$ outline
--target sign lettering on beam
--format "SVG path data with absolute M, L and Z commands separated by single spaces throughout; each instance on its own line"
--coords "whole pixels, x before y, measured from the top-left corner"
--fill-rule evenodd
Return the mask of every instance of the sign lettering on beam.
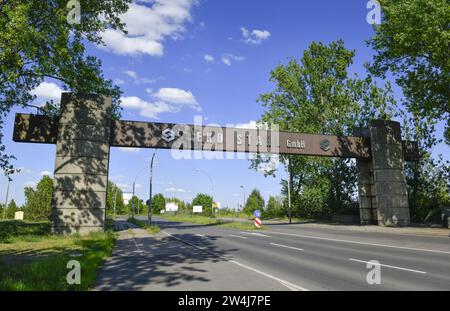
M 267 153 L 294 154 L 318 156 L 356 158 L 370 158 L 370 139 L 366 137 L 345 137 L 287 132 L 281 132 L 268 130 L 233 128 L 164 123 L 142 122 L 117 120 L 111 122 L 110 146 L 118 147 L 150 148 L 236 152 Z M 15 125 L 13 138 L 15 142 L 56 143 L 58 131 L 58 120 L 47 116 L 24 114 L 16 114 Z M 403 142 L 405 160 L 414 161 L 418 159 L 418 151 L 417 144 L 413 142 Z

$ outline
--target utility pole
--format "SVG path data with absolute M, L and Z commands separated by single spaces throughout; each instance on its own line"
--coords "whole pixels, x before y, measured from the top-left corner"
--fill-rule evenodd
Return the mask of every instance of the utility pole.
M 150 167 L 150 174 L 149 191 L 148 210 L 148 223 L 151 227 L 152 223 L 152 185 L 153 173 L 153 169 L 154 159 L 156 154 L 156 150 L 155 150 L 152 156 Z

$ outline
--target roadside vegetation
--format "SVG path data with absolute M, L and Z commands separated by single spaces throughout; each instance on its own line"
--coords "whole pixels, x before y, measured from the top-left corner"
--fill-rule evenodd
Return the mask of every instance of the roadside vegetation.
M 88 290 L 94 285 L 98 269 L 102 262 L 111 255 L 115 239 L 115 233 L 109 229 L 105 232 L 93 233 L 87 236 L 72 235 L 68 236 L 61 236 L 49 235 L 49 223 L 28 223 L 20 221 L 0 221 L 0 231 L 2 235 L 0 242 L 0 290 L 53 290 Z M 66 276 L 69 271 L 66 264 L 71 260 L 76 260 L 80 262 L 81 272 L 81 284 L 69 285 L 66 280 Z
M 140 228 L 144 229 L 150 233 L 151 234 L 155 234 L 160 232 L 160 228 L 157 226 L 153 225 L 149 225 L 144 221 L 142 221 L 132 217 L 131 217 L 127 219 L 127 222 L 134 224 Z
M 212 217 L 204 216 L 200 215 L 186 214 L 181 213 L 179 214 L 164 214 L 160 216 L 169 221 L 181 222 L 185 222 L 198 224 L 205 225 L 216 226 L 226 228 L 242 230 L 262 230 L 257 228 L 249 221 L 242 222 L 238 221 L 227 221 Z

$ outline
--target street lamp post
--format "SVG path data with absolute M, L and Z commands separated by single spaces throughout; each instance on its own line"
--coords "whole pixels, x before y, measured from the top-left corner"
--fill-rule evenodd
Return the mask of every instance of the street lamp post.
M 152 225 L 152 185 L 153 173 L 153 169 L 154 159 L 156 154 L 156 150 L 155 150 L 152 156 L 150 166 L 150 174 L 149 191 L 148 210 L 148 224 L 151 225 Z
M 202 173 L 210 180 L 211 185 L 211 189 L 212 205 L 212 210 L 214 215 L 215 215 L 214 204 L 214 186 L 213 181 L 210 175 L 208 174 L 204 171 L 198 168 L 194 171 Z
M 244 194 L 243 200 L 244 198 L 243 202 L 242 209 L 244 208 L 246 200 L 246 196 L 245 187 L 243 185 L 239 186 L 243 189 L 243 196 Z

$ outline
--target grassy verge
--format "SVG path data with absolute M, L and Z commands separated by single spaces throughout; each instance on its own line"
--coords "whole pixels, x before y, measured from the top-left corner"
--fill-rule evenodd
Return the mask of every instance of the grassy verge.
M 185 214 L 178 214 L 172 215 L 164 214 L 160 216 L 167 220 L 179 222 L 186 222 L 198 224 L 216 226 L 226 228 L 241 230 L 262 230 L 256 228 L 252 223 L 248 222 L 244 223 L 235 221 L 223 221 L 215 218 L 197 215 Z
M 36 235 L 40 236 L 44 235 L 48 235 L 50 232 L 50 222 L 29 222 L 13 220 L 6 220 L 4 221 L 0 221 L 0 243 L 8 243 L 12 238 L 20 236 Z
M 98 267 L 105 259 L 111 255 L 116 234 L 109 230 L 105 232 L 94 233 L 82 237 L 77 235 L 65 236 L 56 236 L 50 235 L 46 232 L 39 232 L 32 234 L 20 235 L 10 234 L 6 242 L 0 242 L 0 290 L 86 290 L 92 287 L 95 283 Z M 76 260 L 80 263 L 81 271 L 81 284 L 69 285 L 66 280 L 66 276 L 71 269 L 67 269 L 67 263 L 71 260 Z M 22 222 L 19 227 L 27 227 Z
M 127 221 L 134 224 L 140 228 L 147 230 L 149 233 L 154 234 L 160 232 L 160 228 L 157 226 L 153 226 L 155 225 L 150 226 L 145 222 L 131 217 L 127 219 Z

